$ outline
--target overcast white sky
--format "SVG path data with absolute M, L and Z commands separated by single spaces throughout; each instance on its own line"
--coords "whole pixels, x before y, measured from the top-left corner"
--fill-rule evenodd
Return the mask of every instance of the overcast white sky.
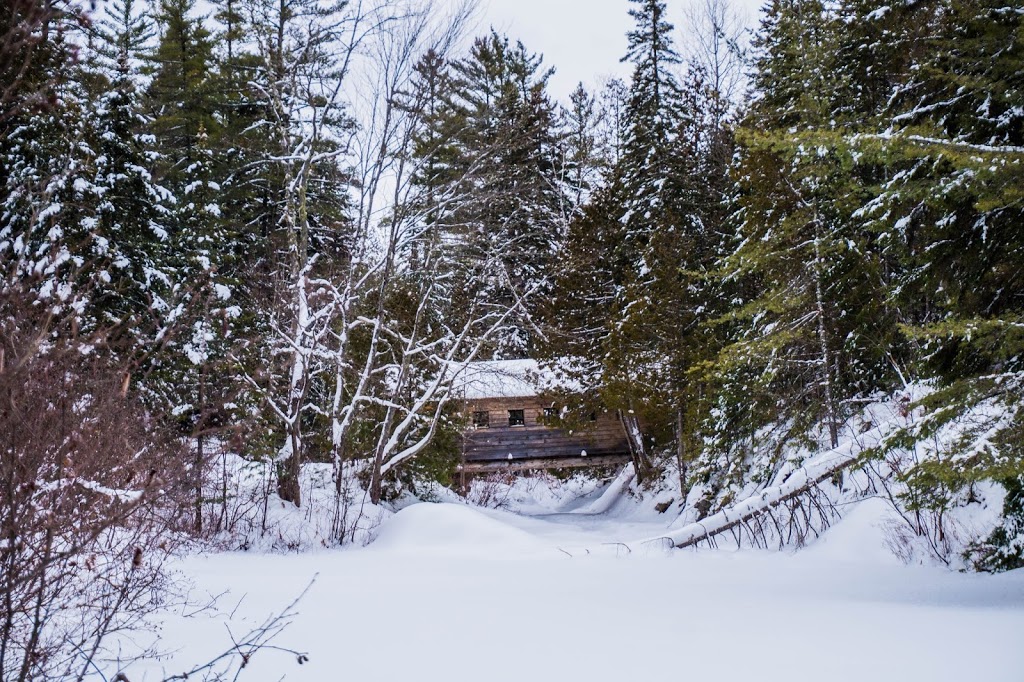
M 560 100 L 565 101 L 578 82 L 595 84 L 603 77 L 614 75 L 629 76 L 630 68 L 618 62 L 626 50 L 626 33 L 633 24 L 628 12 L 629 0 L 482 0 L 476 34 L 484 33 L 491 24 L 514 39 L 522 40 L 529 51 L 544 54 L 545 64 L 557 68 L 551 82 L 552 94 Z M 682 40 L 681 32 L 684 21 L 684 10 L 693 0 L 667 0 L 669 19 L 677 29 L 677 42 Z M 763 0 L 731 0 L 736 9 L 747 18 L 748 25 L 754 28 Z

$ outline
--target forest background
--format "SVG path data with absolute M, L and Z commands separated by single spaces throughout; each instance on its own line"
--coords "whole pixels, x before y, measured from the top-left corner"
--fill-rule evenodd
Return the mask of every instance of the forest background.
M 896 451 L 917 453 L 887 473 L 900 487 L 893 501 L 927 533 L 942 535 L 945 514 L 976 502 L 979 486 L 998 488 L 1006 501 L 999 525 L 966 549 L 970 568 L 1001 571 L 1024 563 L 1024 466 L 1021 403 L 1024 380 L 1024 74 L 1020 2 L 929 0 L 889 4 L 874 0 L 771 0 L 750 43 L 726 3 L 708 0 L 689 13 L 684 53 L 661 0 L 632 0 L 626 61 L 633 74 L 556 102 L 548 92 L 552 68 L 523 44 L 494 30 L 470 37 L 471 3 L 441 11 L 430 3 L 219 0 L 203 14 L 191 0 L 75 2 L 12 0 L 0 12 L 0 201 L 0 430 L 5 436 L 0 478 L 0 560 L 8 602 L 4 640 L 36 647 L 32 613 L 40 590 L 75 585 L 71 570 L 55 581 L 47 572 L 126 526 L 160 544 L 167 533 L 203 536 L 225 523 L 209 483 L 223 451 L 272 465 L 274 494 L 300 506 L 303 463 L 329 463 L 340 510 L 354 480 L 374 504 L 430 480 L 449 484 L 462 425 L 454 384 L 473 360 L 534 357 L 576 388 L 568 421 L 602 408 L 623 414 L 640 485 L 657 485 L 669 471 L 701 518 L 725 508 L 745 486 L 774 480 L 792 443 L 827 452 L 867 402 L 890 396 L 923 416 L 858 455 L 865 468 Z M 146 544 L 119 535 L 108 556 Z M 36 665 L 27 653 L 2 674 Z

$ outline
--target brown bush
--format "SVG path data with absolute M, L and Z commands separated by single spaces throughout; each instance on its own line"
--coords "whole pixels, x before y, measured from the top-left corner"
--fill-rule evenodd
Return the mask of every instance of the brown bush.
M 119 632 L 137 629 L 171 586 L 164 567 L 179 535 L 174 531 L 183 509 L 184 454 L 175 439 L 162 436 L 128 389 L 128 366 L 98 333 L 83 339 L 74 334 L 74 324 L 61 329 L 49 314 L 9 290 L 0 299 L 0 678 L 6 680 L 80 679 L 98 669 L 106 654 L 105 645 Z

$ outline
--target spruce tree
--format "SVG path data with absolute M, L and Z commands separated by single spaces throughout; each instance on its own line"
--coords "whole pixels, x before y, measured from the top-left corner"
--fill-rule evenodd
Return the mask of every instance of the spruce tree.
M 208 136 L 218 128 L 214 116 L 212 68 L 213 64 L 213 44 L 211 35 L 200 19 L 191 16 L 194 11 L 195 0 L 161 0 L 156 17 L 160 31 L 159 43 L 150 57 L 153 73 L 148 92 L 148 103 L 153 120 L 152 129 L 167 162 L 163 175 L 168 185 L 177 185 L 181 181 L 178 175 L 189 162 L 189 154 L 201 131 Z
M 971 498 L 974 481 L 1001 480 L 1009 492 L 1004 527 L 979 547 L 974 559 L 981 567 L 1008 568 L 1022 561 L 1011 549 L 1020 537 L 1019 479 L 1024 469 L 1024 453 L 1019 446 L 1024 428 L 1024 336 L 1019 332 L 1024 314 L 1024 241 L 1021 230 L 1024 151 L 1024 47 L 1020 9 L 989 0 L 977 2 L 945 0 L 907 8 L 892 16 L 872 15 L 904 44 L 903 71 L 886 102 L 876 134 L 862 137 L 860 149 L 885 160 L 888 172 L 862 213 L 868 228 L 885 235 L 885 253 L 895 265 L 888 283 L 890 296 L 900 313 L 901 328 L 918 350 L 914 370 L 938 383 L 924 402 L 928 417 L 908 435 L 912 441 L 926 441 L 947 425 L 959 423 L 960 437 L 929 461 L 908 473 L 908 506 L 941 510 Z
M 548 356 L 574 355 L 580 380 L 598 389 L 605 408 L 618 410 L 631 437 L 638 473 L 645 478 L 650 466 L 645 452 L 652 436 L 660 446 L 675 442 L 681 460 L 693 456 L 683 445 L 694 438 L 699 390 L 695 370 L 714 348 L 705 325 L 715 306 L 708 305 L 709 277 L 721 238 L 714 230 L 720 189 L 725 177 L 722 163 L 707 175 L 709 146 L 700 128 L 702 101 L 690 92 L 698 83 L 681 85 L 677 73 L 682 60 L 673 45 L 664 2 L 636 0 L 630 13 L 637 25 L 628 35 L 629 49 L 625 59 L 634 64 L 634 74 L 618 126 L 621 142 L 616 163 L 604 185 L 571 228 L 564 269 L 549 317 L 561 321 L 562 331 L 547 352 Z M 641 418 L 648 432 L 640 434 Z
M 460 287 L 470 297 L 482 296 L 505 308 L 524 296 L 536 301 L 551 289 L 550 275 L 557 246 L 564 240 L 567 204 L 561 179 L 562 154 L 555 107 L 546 90 L 551 71 L 543 67 L 541 58 L 528 52 L 522 44 L 493 32 L 475 41 L 468 56 L 453 64 L 457 90 L 444 124 L 459 130 L 453 140 L 449 195 L 458 198 L 456 206 L 446 219 L 449 243 L 458 251 Z M 522 356 L 533 352 L 533 330 L 537 309 L 528 303 L 526 313 L 499 337 L 495 351 L 502 356 Z
M 110 78 L 115 74 L 138 76 L 141 66 L 151 42 L 157 33 L 153 20 L 136 0 L 113 0 L 108 4 L 103 4 L 102 13 L 92 25 L 89 36 L 90 54 L 87 62 L 91 68 Z
M 585 202 L 600 186 L 602 175 L 609 171 L 609 165 L 600 148 L 599 131 L 598 127 L 600 114 L 598 110 L 596 98 L 589 94 L 581 82 L 571 94 L 568 108 L 563 111 L 564 129 L 564 167 L 562 174 L 572 215 L 578 214 Z
M 96 183 L 97 131 L 83 80 L 78 52 L 68 34 L 79 26 L 75 15 L 20 3 L 4 9 L 4 20 L 12 22 L 10 35 L 25 31 L 24 70 L 14 76 L 3 98 L 4 109 L 0 117 L 3 134 L 3 161 L 0 165 L 4 188 L 0 218 L 0 255 L 5 266 L 4 278 L 12 290 L 36 299 L 56 316 L 72 318 L 77 327 L 88 330 L 96 327 L 98 317 L 94 303 L 108 285 L 110 265 L 118 261 L 107 236 L 97 226 L 96 208 L 105 189 Z
M 729 341 L 710 366 L 715 408 L 708 422 L 711 446 L 698 467 L 711 492 L 730 483 L 719 475 L 746 477 L 757 471 L 769 472 L 779 464 L 770 458 L 751 459 L 751 453 L 776 452 L 791 439 L 808 438 L 835 448 L 847 399 L 888 386 L 891 353 L 898 352 L 895 321 L 885 303 L 882 275 L 884 265 L 876 237 L 854 219 L 870 189 L 877 169 L 853 151 L 853 130 L 871 116 L 849 107 L 849 74 L 837 60 L 846 32 L 842 22 L 819 0 L 776 0 L 768 8 L 754 47 L 756 56 L 755 97 L 737 132 L 739 148 L 733 171 L 736 182 L 735 234 L 721 263 L 723 281 L 734 305 L 718 320 Z M 770 424 L 786 424 L 786 429 L 766 430 Z
M 462 200 L 456 194 L 460 185 L 459 176 L 459 137 L 463 132 L 465 120 L 456 104 L 457 84 L 448 61 L 431 48 L 420 59 L 414 68 L 415 74 L 401 106 L 417 121 L 412 135 L 411 160 L 415 167 L 411 181 L 417 190 L 411 209 L 421 214 L 423 225 L 421 231 L 411 236 L 408 246 L 410 267 L 414 272 L 423 265 L 424 254 L 440 243 L 446 235 L 451 239 L 453 203 Z
M 103 236 L 110 253 L 109 263 L 102 275 L 110 284 L 101 298 L 105 313 L 119 319 L 134 319 L 132 326 L 140 344 L 154 343 L 157 335 L 167 334 L 166 326 L 173 307 L 170 256 L 173 252 L 169 231 L 172 227 L 168 217 L 174 199 L 170 191 L 154 178 L 160 159 L 149 131 L 152 121 L 142 113 L 142 101 L 136 85 L 139 74 L 141 51 L 152 34 L 152 26 L 132 0 L 122 0 L 107 8 L 107 15 L 98 23 L 92 42 L 94 57 L 87 62 L 86 82 L 105 85 L 91 97 L 91 117 L 95 126 L 93 147 L 95 151 L 96 231 Z

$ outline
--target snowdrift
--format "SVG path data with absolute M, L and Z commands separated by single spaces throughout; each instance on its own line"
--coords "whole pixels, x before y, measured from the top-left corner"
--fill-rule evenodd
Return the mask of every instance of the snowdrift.
M 485 551 L 489 548 L 500 548 L 504 551 L 537 551 L 545 546 L 525 531 L 502 522 L 465 505 L 442 503 L 420 503 L 406 507 L 384 522 L 378 529 L 376 539 L 370 547 L 380 550 L 419 552 L 427 551 L 448 552 L 460 549 L 468 549 L 474 552 Z

